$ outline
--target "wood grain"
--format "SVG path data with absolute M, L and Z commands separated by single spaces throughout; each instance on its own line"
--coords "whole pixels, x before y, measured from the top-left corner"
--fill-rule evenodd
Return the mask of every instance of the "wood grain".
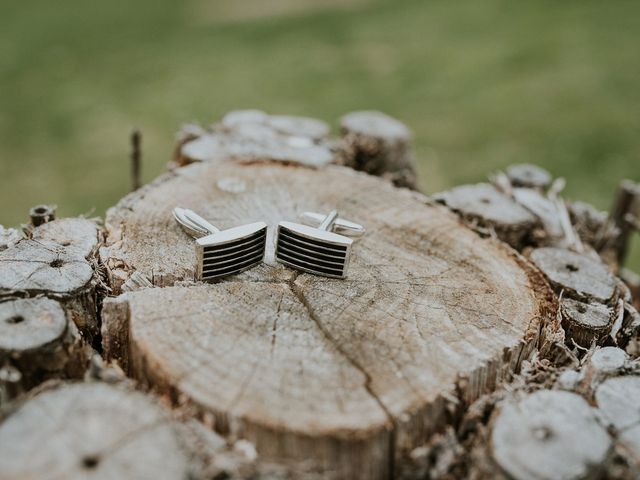
M 513 478 L 519 480 L 527 480 L 599 478 L 602 472 L 598 467 L 606 458 L 612 443 L 607 431 L 599 422 L 594 409 L 579 395 L 567 392 L 543 390 L 526 396 L 519 400 L 513 400 L 505 403 L 497 414 L 491 438 L 492 455 L 501 468 Z
M 141 393 L 101 383 L 68 384 L 40 393 L 25 403 L 0 425 L 0 461 L 2 478 L 6 480 L 39 479 L 117 479 L 133 478 L 143 480 L 165 479 L 170 480 L 188 478 L 188 465 L 170 418 L 157 404 Z
M 127 364 L 131 375 L 177 398 L 185 399 L 215 418 L 215 429 L 251 439 L 262 456 L 310 462 L 329 478 L 388 478 L 404 455 L 450 421 L 450 414 L 510 377 L 538 344 L 542 324 L 557 307 L 542 277 L 517 254 L 499 242 L 480 238 L 443 207 L 431 205 L 423 195 L 395 188 L 379 179 L 336 166 L 317 170 L 264 163 L 241 165 L 230 161 L 217 164 L 201 163 L 178 169 L 125 198 L 107 214 L 108 244 L 100 251 L 116 293 L 134 271 L 150 280 L 157 287 L 129 292 L 104 302 L 103 332 L 110 356 Z M 281 220 L 294 220 L 305 210 L 325 212 L 336 207 L 344 217 L 364 224 L 369 232 L 355 244 L 347 279 L 334 280 L 293 272 L 274 262 L 273 227 Z M 222 229 L 261 220 L 270 225 L 265 265 L 214 284 L 194 282 L 194 241 L 183 233 L 170 214 L 174 206 L 190 207 Z

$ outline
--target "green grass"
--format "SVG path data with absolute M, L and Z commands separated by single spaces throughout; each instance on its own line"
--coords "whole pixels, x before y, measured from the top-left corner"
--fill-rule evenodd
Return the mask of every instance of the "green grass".
M 128 1 L 91 2 L 76 0 L 60 2 L 6 0 L 0 8 L 0 223 L 7 225 L 25 221 L 29 207 L 41 202 L 58 203 L 60 215 L 82 214 L 94 208 L 99 215 L 129 190 L 128 132 L 138 126 L 144 134 L 144 174 L 146 181 L 161 172 L 170 158 L 177 126 L 186 121 L 212 122 L 227 110 L 250 107 L 276 112 L 317 116 L 334 124 L 343 113 L 357 109 L 380 109 L 403 120 L 414 129 L 424 191 L 434 192 L 456 184 L 481 180 L 490 172 L 514 162 L 535 162 L 568 179 L 566 197 L 583 199 L 607 209 L 619 178 L 640 179 L 640 115 L 639 2 L 584 0 L 517 2 L 505 0 L 466 0 L 457 2 L 413 0 L 358 1 L 347 7 L 317 7 L 264 17 L 224 14 L 223 4 L 204 0 Z M 640 249 L 636 245 L 631 266 L 640 269 Z

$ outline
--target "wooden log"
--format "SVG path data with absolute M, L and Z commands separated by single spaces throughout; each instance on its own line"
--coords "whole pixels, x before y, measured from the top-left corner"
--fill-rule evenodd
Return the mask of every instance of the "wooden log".
M 521 399 L 508 401 L 500 408 L 495 418 L 491 435 L 491 453 L 497 464 L 511 477 L 518 480 L 538 480 L 599 478 L 602 473 L 601 467 L 610 449 L 612 442 L 605 428 L 599 424 L 594 411 L 584 399 L 576 394 L 559 391 L 541 390 L 528 395 Z
M 412 134 L 408 127 L 398 120 L 378 111 L 358 111 L 347 114 L 340 120 L 341 130 L 343 137 L 343 150 L 341 163 L 355 169 L 390 179 L 396 186 L 410 188 L 416 190 L 418 186 L 417 168 L 411 146 Z
M 175 428 L 168 414 L 155 403 L 141 393 L 97 382 L 96 383 L 70 384 L 42 392 L 26 402 L 0 425 L 0 462 L 3 480 L 16 480 L 30 478 L 85 478 L 108 479 L 112 478 L 161 479 L 189 478 L 188 458 L 182 447 Z
M 317 119 L 299 116 L 279 115 L 271 115 L 259 110 L 238 110 L 227 113 L 222 119 L 220 123 L 228 129 L 232 130 L 245 125 L 264 125 L 283 135 L 298 137 L 306 137 L 317 141 L 325 139 L 329 136 L 330 128 L 327 123 Z
M 312 118 L 278 115 L 270 115 L 258 110 L 241 110 L 230 112 L 224 116 L 219 125 L 214 125 L 211 131 L 198 132 L 193 129 L 189 129 L 189 134 L 185 139 L 181 140 L 175 162 L 180 166 L 199 161 L 222 161 L 232 158 L 241 162 L 268 160 L 290 163 L 296 163 L 314 167 L 324 166 L 335 159 L 331 142 L 326 140 L 330 129 L 326 123 Z
M 617 433 L 618 441 L 622 444 L 629 462 L 634 468 L 636 479 L 640 473 L 640 411 L 638 407 L 638 400 L 640 396 L 640 376 L 635 375 L 616 377 L 608 379 L 599 386 L 596 392 L 595 397 L 598 407 L 608 421 L 613 427 Z
M 498 191 L 494 186 L 484 183 L 479 184 L 459 186 L 448 191 L 433 195 L 435 200 L 444 204 L 452 210 L 460 215 L 463 221 L 472 227 L 477 227 L 495 232 L 498 237 L 516 249 L 522 249 L 526 239 L 539 224 L 538 220 L 535 215 L 507 195 Z
M 543 325 L 558 308 L 542 277 L 514 252 L 496 240 L 480 238 L 446 210 L 413 191 L 395 189 L 387 182 L 336 165 L 319 170 L 269 164 L 241 165 L 231 162 L 192 164 L 166 175 L 124 199 L 107 214 L 108 239 L 101 253 L 116 293 L 134 271 L 161 287 L 136 290 L 106 301 L 102 312 L 105 353 L 124 363 L 132 376 L 175 398 L 185 399 L 204 415 L 212 416 L 216 430 L 250 439 L 264 458 L 308 462 L 314 471 L 338 478 L 389 478 L 405 460 L 403 454 L 424 443 L 428 436 L 452 420 L 446 406 L 456 410 L 510 377 L 537 346 Z M 367 227 L 368 233 L 355 244 L 346 280 L 328 279 L 292 271 L 274 261 L 273 227 L 281 220 L 295 220 L 303 210 L 325 212 L 333 207 Z M 222 229 L 262 219 L 270 225 L 265 264 L 214 284 L 194 283 L 195 243 L 175 223 L 171 211 L 177 205 L 194 209 Z M 229 190 L 228 183 L 244 186 Z
M 567 340 L 572 339 L 579 345 L 587 348 L 596 343 L 602 343 L 608 336 L 614 323 L 613 312 L 611 308 L 605 305 L 598 303 L 587 303 L 577 300 L 569 298 L 564 298 L 561 302 L 562 324 L 567 336 Z
M 602 303 L 612 302 L 616 300 L 618 282 L 607 266 L 598 260 L 585 255 L 578 254 L 569 250 L 557 248 L 546 247 L 533 250 L 530 255 L 531 260 L 541 270 L 558 293 L 563 292 L 563 296 L 585 301 L 596 301 Z
M 13 366 L 19 373 L 19 377 L 7 385 L 4 400 L 8 399 L 50 378 L 81 378 L 85 371 L 92 350 L 80 337 L 75 325 L 68 321 L 64 311 L 58 302 L 44 298 L 34 298 L 32 299 L 20 299 L 0 303 L 0 364 Z
M 621 372 L 625 367 L 628 361 L 628 356 L 622 349 L 615 347 L 605 347 L 599 349 L 594 352 L 590 360 L 590 367 L 600 376 L 605 375 L 609 375 Z
M 510 166 L 506 169 L 506 173 L 513 186 L 518 187 L 522 187 L 534 189 L 545 190 L 550 186 L 553 179 L 550 173 L 546 170 L 538 166 L 531 164 L 515 164 Z
M 95 256 L 99 243 L 99 234 L 96 226 L 92 221 L 81 219 L 65 219 L 46 223 L 34 229 L 32 233 L 33 238 L 21 240 L 11 247 L 0 252 L 0 298 L 29 297 L 44 295 L 59 301 L 69 316 L 89 342 L 98 332 L 96 278 L 94 271 Z

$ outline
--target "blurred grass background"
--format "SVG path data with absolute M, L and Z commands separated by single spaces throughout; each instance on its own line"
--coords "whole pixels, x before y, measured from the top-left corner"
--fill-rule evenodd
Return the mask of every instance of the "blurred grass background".
M 428 194 L 456 184 L 483 180 L 488 173 L 514 162 L 534 162 L 567 179 L 566 197 L 587 200 L 607 210 L 619 178 L 640 179 L 640 27 L 640 2 L 585 0 L 550 1 L 462 0 L 458 2 L 413 0 L 112 0 L 107 2 L 28 0 L 3 0 L 0 9 L 0 224 L 13 225 L 26 220 L 28 208 L 38 203 L 57 203 L 61 216 L 93 212 L 101 215 L 129 190 L 129 132 L 134 126 L 142 129 L 145 181 L 160 173 L 171 156 L 175 133 L 181 123 L 195 120 L 207 125 L 232 108 L 261 108 L 270 112 L 317 116 L 334 124 L 343 113 L 358 109 L 379 109 L 401 119 L 414 130 L 423 188 Z M 640 251 L 636 239 L 631 267 L 640 268 Z

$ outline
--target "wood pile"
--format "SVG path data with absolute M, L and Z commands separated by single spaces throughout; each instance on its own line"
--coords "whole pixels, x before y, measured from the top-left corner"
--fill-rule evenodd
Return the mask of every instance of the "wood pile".
M 30 224 L 18 229 L 0 227 L 0 478 L 139 478 L 143 479 L 278 478 L 466 478 L 563 479 L 640 477 L 640 279 L 623 264 L 640 212 L 640 186 L 622 181 L 610 214 L 561 197 L 565 181 L 534 165 L 513 165 L 483 183 L 459 186 L 428 197 L 419 192 L 410 129 L 399 121 L 377 111 L 352 112 L 341 118 L 339 138 L 320 120 L 245 110 L 230 112 L 211 127 L 184 126 L 167 172 L 124 198 L 101 219 L 55 218 L 55 208 L 37 205 L 30 213 Z M 345 280 L 319 277 L 286 268 L 274 260 L 274 228 L 280 220 L 296 221 L 304 210 L 326 213 L 333 209 L 368 228 L 355 245 Z M 213 283 L 198 282 L 193 242 L 170 215 L 176 205 L 192 209 L 222 229 L 262 220 L 270 226 L 264 264 Z

